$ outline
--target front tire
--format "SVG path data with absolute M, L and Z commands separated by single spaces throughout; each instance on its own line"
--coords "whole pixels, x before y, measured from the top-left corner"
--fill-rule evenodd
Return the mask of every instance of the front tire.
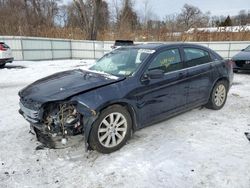
M 126 109 L 126 108 L 119 105 L 113 105 L 103 110 L 98 118 L 93 125 L 92 129 L 90 133 L 89 143 L 91 148 L 98 151 L 98 152 L 105 153 L 110 153 L 115 151 L 119 149 L 126 144 L 127 141 L 130 137 L 132 128 L 132 122 L 131 117 L 129 113 Z
M 228 82 L 225 80 L 219 80 L 215 85 L 210 96 L 208 103 L 206 105 L 207 108 L 215 110 L 220 110 L 225 104 L 227 98 L 228 88 Z

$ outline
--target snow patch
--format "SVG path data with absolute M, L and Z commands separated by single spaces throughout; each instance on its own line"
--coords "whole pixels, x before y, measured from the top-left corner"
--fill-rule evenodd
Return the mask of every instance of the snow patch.
M 0 187 L 181 187 L 250 187 L 250 144 L 244 133 L 250 131 L 250 74 L 236 74 L 233 85 L 230 91 L 226 105 L 222 110 L 218 111 L 209 110 L 205 108 L 198 108 L 165 121 L 143 129 L 135 133 L 129 143 L 119 151 L 106 155 L 93 151 L 85 152 L 84 142 L 74 147 L 56 150 L 52 149 L 34 150 L 39 144 L 36 140 L 35 136 L 29 133 L 29 124 L 18 113 L 19 103 L 18 91 L 27 85 L 41 78 L 57 72 L 79 68 L 84 68 L 94 61 L 85 60 L 69 60 L 62 61 L 49 61 L 31 62 L 27 61 L 15 62 L 0 70 L 0 139 Z

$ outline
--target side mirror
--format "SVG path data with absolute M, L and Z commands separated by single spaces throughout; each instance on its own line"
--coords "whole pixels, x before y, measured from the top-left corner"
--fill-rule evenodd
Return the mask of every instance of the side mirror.
M 154 69 L 156 70 L 151 70 L 146 73 L 146 76 L 151 79 L 159 79 L 164 77 L 164 71 L 160 69 Z

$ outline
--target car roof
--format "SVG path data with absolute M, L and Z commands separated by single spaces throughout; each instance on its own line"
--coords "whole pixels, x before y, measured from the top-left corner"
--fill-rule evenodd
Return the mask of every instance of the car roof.
M 210 49 L 206 47 L 201 45 L 190 43 L 185 43 L 181 42 L 177 43 L 176 42 L 174 43 L 151 43 L 141 44 L 135 45 L 131 47 L 124 47 L 127 48 L 134 48 L 138 49 L 139 48 L 143 49 L 158 50 L 163 49 L 169 47 L 176 47 L 185 46 L 196 47 L 206 49 Z
M 173 48 L 184 47 L 198 48 L 206 51 L 213 54 L 215 56 L 219 59 L 222 60 L 223 58 L 216 52 L 205 46 L 197 44 L 192 43 L 174 42 L 176 43 L 153 43 L 139 44 L 131 46 L 129 46 L 118 48 L 118 50 L 121 49 L 145 49 L 159 51 L 169 48 Z

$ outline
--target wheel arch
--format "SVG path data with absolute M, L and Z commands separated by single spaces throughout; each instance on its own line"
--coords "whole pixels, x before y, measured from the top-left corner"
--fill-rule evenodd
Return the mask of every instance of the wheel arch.
M 228 89 L 227 87 L 228 91 L 229 89 L 229 85 L 230 81 L 229 83 L 229 78 L 225 76 L 224 76 L 222 77 L 221 77 L 215 80 L 213 83 L 212 87 L 210 88 L 209 95 L 207 101 L 208 101 L 210 97 L 217 82 L 222 81 L 223 80 L 227 82 Z
M 215 84 L 220 81 L 222 81 L 222 80 L 227 82 L 227 86 L 229 87 L 229 82 L 230 84 L 229 78 L 225 76 L 221 77 L 216 80 L 215 81 L 213 84 L 213 89 L 215 85 Z M 228 87 L 227 89 L 229 89 Z
M 111 108 L 111 107 L 116 105 L 126 108 L 126 109 L 129 113 L 132 121 L 132 129 L 134 132 L 137 128 L 137 116 L 135 110 L 133 106 L 127 102 L 119 101 L 120 102 L 115 102 L 107 104 L 103 106 L 98 110 L 100 112 L 97 114 L 100 114 L 104 109 Z
M 128 112 L 130 115 L 132 122 L 132 131 L 135 131 L 137 128 L 137 116 L 135 111 L 132 105 L 126 102 L 124 102 L 118 101 L 120 102 L 115 102 L 106 104 L 101 106 L 98 110 L 95 118 L 88 123 L 87 127 L 84 127 L 85 142 L 86 150 L 91 149 L 89 146 L 89 136 L 92 129 L 94 123 L 98 118 L 102 111 L 108 108 L 110 108 L 115 105 L 118 105 L 122 107 L 125 107 Z

